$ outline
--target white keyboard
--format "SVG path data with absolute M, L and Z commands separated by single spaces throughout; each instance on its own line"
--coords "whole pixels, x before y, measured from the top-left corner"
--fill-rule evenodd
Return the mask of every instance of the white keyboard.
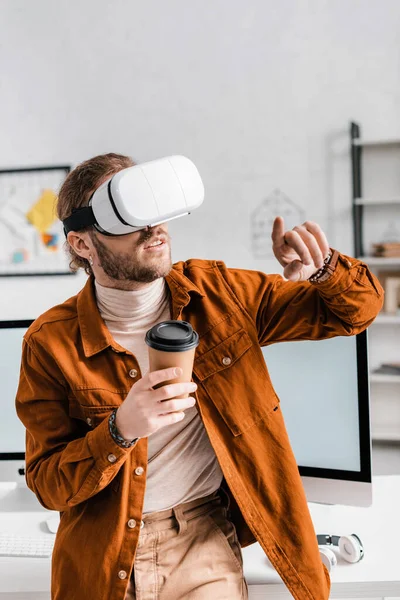
M 28 535 L 8 533 L 2 533 L 0 536 L 0 556 L 17 557 L 47 557 L 51 556 L 56 536 L 53 534 L 48 534 Z

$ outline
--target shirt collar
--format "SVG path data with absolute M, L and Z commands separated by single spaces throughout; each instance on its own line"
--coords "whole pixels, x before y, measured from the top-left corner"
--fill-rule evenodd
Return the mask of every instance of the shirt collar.
M 84 353 L 86 357 L 92 356 L 110 346 L 117 346 L 111 334 L 100 315 L 96 301 L 94 279 L 91 274 L 82 290 L 78 293 L 77 302 L 77 308 L 78 320 L 81 333 Z M 172 319 L 179 320 L 183 308 L 191 301 L 191 293 L 205 298 L 205 294 L 187 277 L 183 274 L 183 267 L 184 263 L 181 261 L 174 264 L 170 272 L 165 278 L 171 294 L 172 306 Z

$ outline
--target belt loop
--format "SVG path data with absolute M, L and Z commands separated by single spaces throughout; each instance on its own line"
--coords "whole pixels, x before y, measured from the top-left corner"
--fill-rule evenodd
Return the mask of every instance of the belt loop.
M 182 508 L 179 504 L 178 506 L 172 508 L 172 510 L 176 519 L 178 523 L 178 534 L 183 533 L 187 530 L 187 521 L 184 516 L 183 513 Z

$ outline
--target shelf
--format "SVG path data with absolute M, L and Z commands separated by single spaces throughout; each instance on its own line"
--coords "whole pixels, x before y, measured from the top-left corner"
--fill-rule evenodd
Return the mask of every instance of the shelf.
M 400 375 L 395 375 L 379 374 L 371 373 L 370 376 L 370 382 L 392 383 L 395 383 L 400 384 Z
M 355 200 L 355 204 L 358 205 L 373 205 L 377 206 L 384 205 L 394 205 L 399 204 L 400 206 L 400 197 L 396 197 L 392 198 L 383 199 L 375 198 L 356 198 Z
M 385 430 L 379 431 L 379 430 L 375 432 L 373 430 L 371 436 L 372 437 L 372 441 L 400 441 L 400 432 L 383 431 Z
M 369 139 L 356 138 L 352 140 L 354 146 L 389 146 L 396 145 L 394 146 L 400 145 L 400 138 L 374 139 Z
M 379 314 L 375 319 L 372 324 L 400 324 L 400 315 L 393 315 Z
M 358 257 L 358 259 L 370 265 L 380 265 L 378 264 L 387 265 L 400 265 L 400 256 L 398 257 L 394 257 L 388 258 L 384 257 L 366 256 L 360 256 L 362 257 Z
M 366 244 L 364 218 L 373 219 L 380 212 L 387 220 L 390 213 L 392 219 L 398 216 L 400 203 L 400 191 L 394 189 L 391 193 L 387 187 L 387 192 L 377 190 L 368 196 L 368 191 L 363 190 L 363 176 L 362 169 L 363 157 L 368 155 L 370 161 L 380 157 L 380 161 L 393 160 L 394 156 L 398 157 L 400 150 L 400 131 L 387 132 L 393 136 L 370 139 L 362 137 L 362 131 L 359 123 L 351 121 L 350 128 L 352 196 L 352 206 L 354 245 L 354 256 L 365 263 L 372 271 L 378 273 L 385 270 L 394 274 L 400 269 L 400 255 L 394 245 L 391 252 L 381 256 L 368 255 L 369 252 L 379 252 L 378 245 Z M 376 364 L 369 371 L 368 377 L 371 387 L 374 409 L 371 413 L 371 441 L 400 443 L 400 423 L 396 418 L 400 402 L 400 375 L 396 370 L 382 369 L 383 372 L 372 372 L 380 366 Z M 379 344 L 385 349 L 385 340 L 398 336 L 400 321 L 400 313 L 393 314 L 383 311 L 373 320 L 374 327 L 370 346 L 378 344 L 377 353 L 381 354 Z M 386 356 L 382 362 L 399 361 L 396 353 L 393 357 Z

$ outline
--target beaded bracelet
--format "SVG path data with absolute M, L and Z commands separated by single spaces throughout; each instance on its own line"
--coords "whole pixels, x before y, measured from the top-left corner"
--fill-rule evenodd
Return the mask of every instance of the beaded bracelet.
M 109 430 L 112 437 L 117 444 L 125 448 L 128 448 L 134 445 L 141 438 L 139 437 L 133 439 L 133 440 L 129 441 L 125 439 L 120 435 L 116 426 L 116 413 L 118 409 L 117 408 L 112 411 L 110 415 L 108 423 L 109 423 Z
M 332 256 L 330 252 L 327 257 L 326 257 L 324 261 L 324 265 L 314 274 L 310 277 L 309 276 L 308 281 L 313 282 L 317 281 L 326 271 L 326 268 L 330 261 Z

